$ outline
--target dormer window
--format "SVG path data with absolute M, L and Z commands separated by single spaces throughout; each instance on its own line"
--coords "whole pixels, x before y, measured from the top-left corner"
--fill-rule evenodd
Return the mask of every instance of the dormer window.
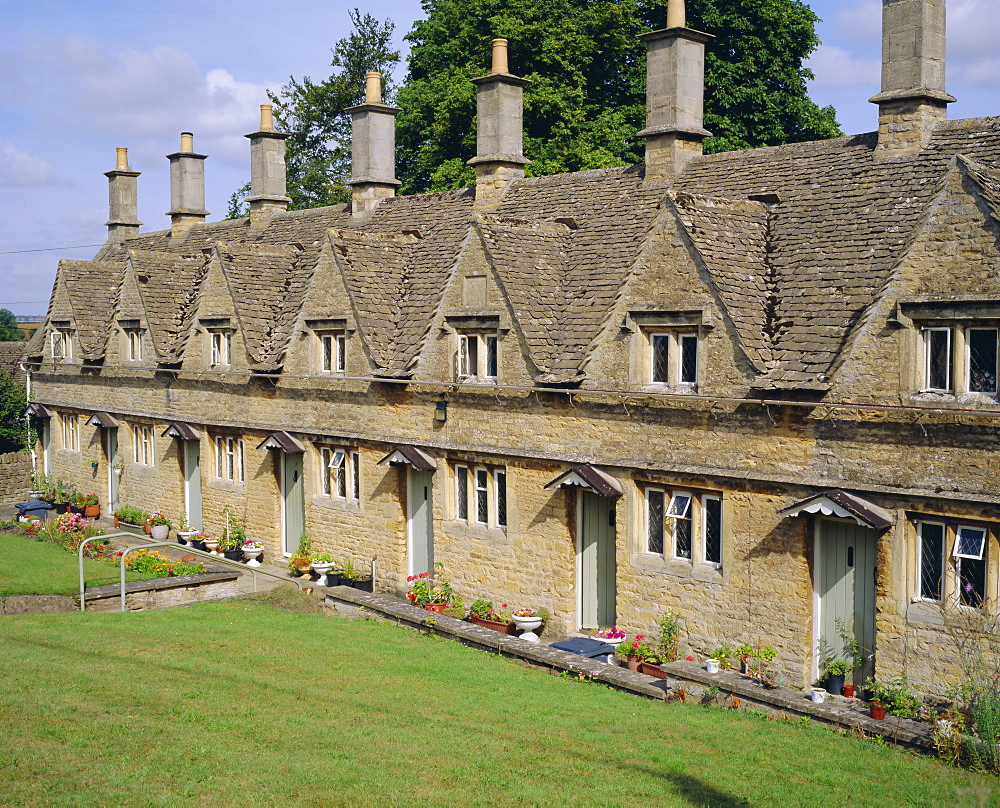
M 318 334 L 320 349 L 320 369 L 322 373 L 331 374 L 343 374 L 346 370 L 346 335 L 342 332 L 325 332 Z
M 651 384 L 693 387 L 698 383 L 698 333 L 670 332 L 656 332 L 649 334 L 650 364 L 649 377 Z
M 965 328 L 958 326 L 932 326 L 922 328 L 923 344 L 923 390 L 930 392 L 946 392 L 977 393 L 996 396 L 998 392 L 998 359 L 1000 355 L 998 348 L 998 329 L 994 327 L 969 326 Z
M 210 363 L 211 367 L 227 366 L 231 364 L 231 349 L 232 331 L 222 329 L 209 331 L 210 347 Z
M 51 332 L 50 339 L 51 355 L 54 360 L 71 360 L 73 357 L 73 331 L 69 329 L 56 329 Z
M 144 333 L 143 329 L 137 328 L 130 328 L 125 330 L 125 334 L 127 345 L 127 353 L 128 361 L 133 362 L 143 361 L 143 350 L 142 346 Z
M 457 335 L 456 374 L 459 381 L 480 381 L 484 380 L 495 381 L 498 373 L 498 339 L 496 334 L 463 333 Z

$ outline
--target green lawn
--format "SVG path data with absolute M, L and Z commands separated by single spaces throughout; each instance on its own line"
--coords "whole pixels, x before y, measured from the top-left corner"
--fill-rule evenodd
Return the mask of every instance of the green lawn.
M 37 541 L 29 537 L 0 534 L 0 596 L 19 594 L 41 594 L 76 595 L 79 591 L 79 573 L 77 556 L 54 544 Z M 116 566 L 86 558 L 84 564 L 85 583 L 88 587 L 120 582 L 119 572 Z M 126 580 L 131 581 L 151 577 L 127 572 Z
M 864 741 L 838 736 L 828 730 L 693 705 L 666 705 L 530 669 L 520 664 L 391 625 L 288 612 L 258 602 L 238 600 L 155 612 L 9 616 L 0 619 L 0 804 L 133 805 L 722 805 L 859 805 L 870 806 L 998 804 L 997 781 Z

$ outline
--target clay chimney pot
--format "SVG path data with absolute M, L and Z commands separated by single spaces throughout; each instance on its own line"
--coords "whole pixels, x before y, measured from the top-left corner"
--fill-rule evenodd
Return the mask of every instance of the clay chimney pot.
M 666 28 L 686 27 L 686 19 L 685 4 L 684 0 L 669 0 L 667 10 L 667 19 Z
M 494 74 L 509 74 L 508 57 L 508 40 L 501 38 L 492 39 L 492 68 L 491 72 Z
M 365 103 L 370 104 L 382 104 L 381 72 L 375 71 L 370 71 L 366 73 L 366 92 Z

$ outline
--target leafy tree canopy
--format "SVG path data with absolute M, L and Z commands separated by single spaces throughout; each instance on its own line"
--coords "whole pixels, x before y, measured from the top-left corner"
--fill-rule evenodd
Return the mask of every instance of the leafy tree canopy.
M 390 49 L 395 26 L 390 20 L 380 21 L 354 8 L 349 14 L 355 30 L 333 46 L 331 64 L 335 71 L 325 81 L 315 82 L 307 76 L 299 80 L 291 77 L 278 93 L 267 92 L 274 107 L 276 128 L 291 134 L 286 141 L 287 193 L 292 200 L 291 210 L 341 203 L 349 200 L 351 117 L 342 110 L 363 102 L 366 71 L 380 71 L 383 75 L 383 97 L 388 100 L 392 94 L 391 69 L 400 61 L 399 52 Z M 248 184 L 231 195 L 229 214 L 231 218 L 246 214 L 241 200 L 250 193 Z
M 25 446 L 26 430 L 25 418 L 24 414 L 27 406 L 25 389 L 13 381 L 6 371 L 0 369 L 0 453 L 4 453 L 19 450 Z
M 644 143 L 634 137 L 645 117 L 645 45 L 636 39 L 639 32 L 664 28 L 667 0 L 423 0 L 426 19 L 417 21 L 407 38 L 411 45 L 408 81 L 398 92 L 398 161 L 403 193 L 463 187 L 474 183 L 474 171 L 464 162 L 475 154 L 475 88 L 468 80 L 488 72 L 491 39 L 498 36 L 510 39 L 511 71 L 532 81 L 525 89 L 525 153 L 533 162 L 526 170 L 532 176 L 642 162 Z M 801 64 L 818 43 L 814 28 L 817 17 L 801 0 L 688 0 L 688 25 L 715 36 L 706 47 L 706 127 L 715 134 L 704 143 L 707 152 L 720 151 L 834 137 L 840 134 L 833 108 L 818 108 L 806 95 L 806 80 L 812 76 Z
M 4 308 L 0 308 L 0 341 L 22 341 L 24 336 L 23 332 L 17 327 L 17 323 L 15 315 L 10 311 Z

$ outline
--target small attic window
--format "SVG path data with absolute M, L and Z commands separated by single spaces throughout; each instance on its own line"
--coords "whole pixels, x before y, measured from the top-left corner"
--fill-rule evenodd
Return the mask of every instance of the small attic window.
M 749 200 L 760 202 L 767 205 L 773 205 L 780 204 L 782 200 L 776 193 L 762 193 L 758 194 L 753 194 L 748 196 Z

